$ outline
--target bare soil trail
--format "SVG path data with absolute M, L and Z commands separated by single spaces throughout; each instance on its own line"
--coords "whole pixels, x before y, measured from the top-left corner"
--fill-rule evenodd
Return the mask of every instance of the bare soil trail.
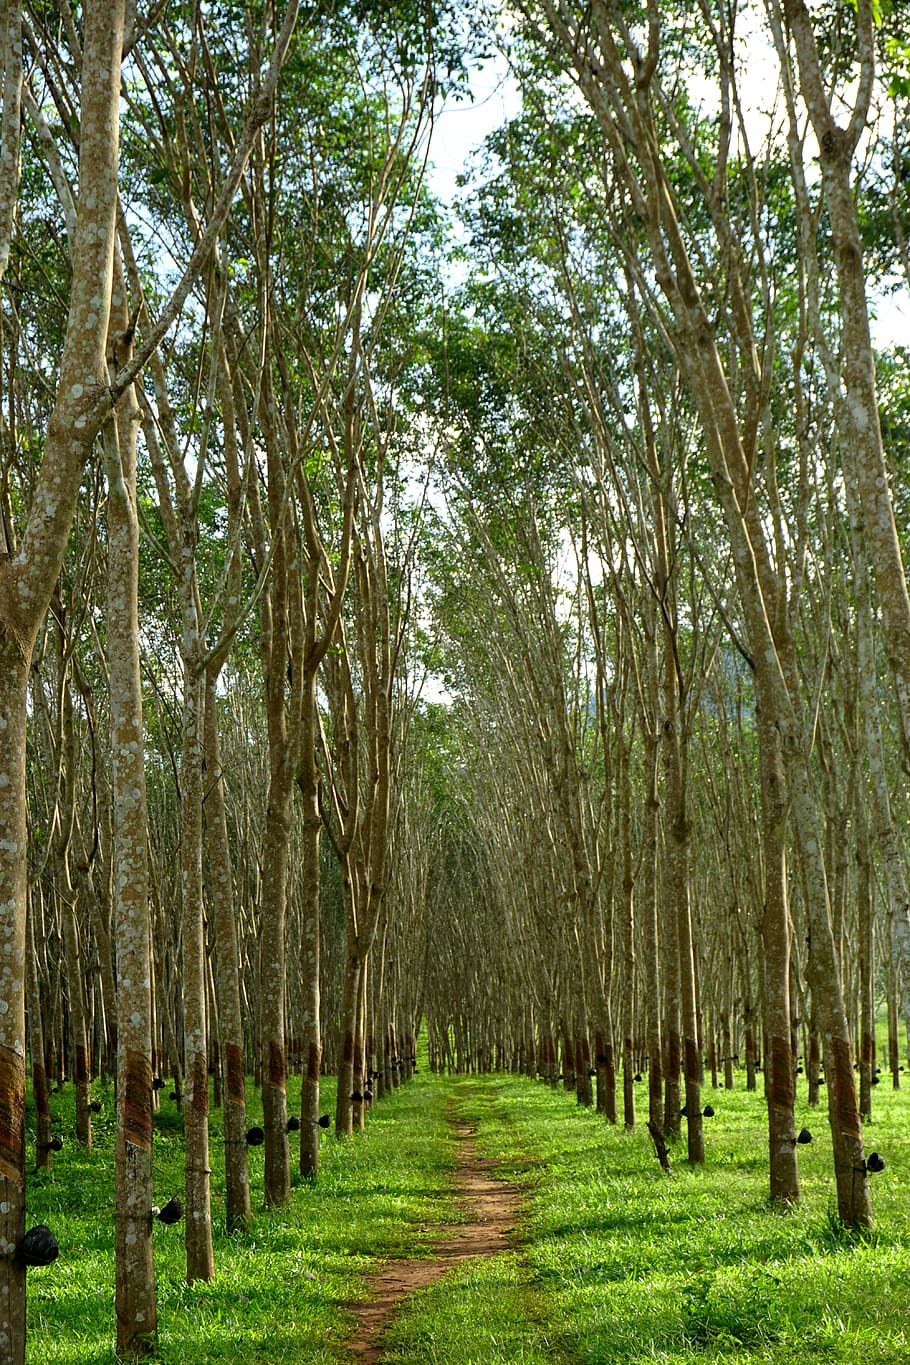
M 434 1281 L 458 1263 L 471 1258 L 489 1256 L 508 1249 L 510 1236 L 515 1230 L 517 1212 L 524 1196 L 521 1189 L 491 1175 L 492 1162 L 481 1157 L 472 1141 L 475 1125 L 452 1120 L 458 1142 L 454 1192 L 470 1218 L 433 1246 L 431 1259 L 414 1260 L 403 1258 L 388 1262 L 372 1279 L 369 1299 L 351 1306 L 358 1323 L 356 1335 L 349 1347 L 353 1361 L 382 1365 L 382 1334 L 405 1298 L 414 1291 Z

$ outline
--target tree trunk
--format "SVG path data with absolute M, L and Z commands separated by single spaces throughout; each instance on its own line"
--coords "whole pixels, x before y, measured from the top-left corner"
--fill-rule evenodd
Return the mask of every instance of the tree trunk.
M 859 1039 L 860 1111 L 865 1123 L 872 1117 L 872 1091 L 875 1069 L 875 1024 L 874 991 L 873 936 L 875 885 L 868 826 L 860 795 L 857 802 L 856 821 L 857 905 L 859 961 L 858 965 L 860 1002 Z
M 314 671 L 304 684 L 301 725 L 301 759 L 297 779 L 302 805 L 301 861 L 302 939 L 300 955 L 300 979 L 302 1018 L 303 1071 L 301 1093 L 300 1173 L 313 1180 L 319 1176 L 319 1157 L 320 1078 L 322 1055 L 320 1015 L 320 849 L 321 817 L 318 800 L 318 773 L 316 764 L 317 718 L 316 677 Z
M 290 1175 L 287 1121 L 285 1027 L 285 932 L 291 809 L 291 792 L 284 760 L 270 775 L 263 856 L 264 861 L 260 975 L 260 1034 L 263 1057 L 262 1089 L 265 1141 L 265 1201 L 267 1206 L 281 1206 L 290 1200 Z
M 181 772 L 182 943 L 183 950 L 184 1070 L 187 1084 L 185 1109 L 185 1237 L 187 1282 L 210 1281 L 214 1274 L 210 1193 L 208 1113 L 209 1109 L 207 995 L 207 965 L 204 933 L 202 864 L 203 678 L 198 664 L 199 646 L 194 599 L 188 580 L 192 577 L 192 547 L 184 545 L 186 556 L 182 567 L 182 590 L 184 597 L 184 635 L 182 647 L 184 671 Z
M 587 30 L 554 0 L 542 0 L 547 17 L 609 143 L 625 142 L 616 164 L 631 171 L 634 160 L 641 172 L 635 183 L 638 214 L 648 240 L 656 281 L 671 314 L 666 320 L 677 357 L 696 405 L 717 497 L 724 516 L 754 676 L 757 704 L 767 724 L 779 730 L 794 832 L 803 865 L 807 915 L 812 943 L 813 995 L 829 1067 L 829 1119 L 833 1141 L 839 1216 L 849 1224 L 868 1225 L 871 1219 L 846 1017 L 822 852 L 818 810 L 809 758 L 809 739 L 803 718 L 800 680 L 785 612 L 781 612 L 781 583 L 772 566 L 765 530 L 752 488 L 755 432 L 744 427 L 712 324 L 697 281 L 646 90 L 657 63 L 645 63 L 634 88 L 628 81 L 608 8 L 595 4 L 596 24 Z M 737 259 L 728 225 L 719 229 L 719 244 L 727 253 L 727 281 L 738 328 L 747 338 L 755 360 L 754 385 L 762 385 L 746 299 L 751 285 L 747 266 Z M 876 497 L 882 513 L 881 535 L 897 544 L 886 477 L 881 473 Z M 809 23 L 803 0 L 787 0 L 787 14 Z M 910 643 L 910 608 L 896 624 Z M 869 347 L 856 360 L 864 366 Z M 860 9 L 869 12 L 868 0 L 861 0 Z
M 0 948 L 5 987 L 2 993 L 5 1008 L 0 1016 L 0 1248 L 0 1364 L 25 1365 L 25 1268 L 11 1253 L 25 1233 L 25 1104 L 26 1100 L 24 984 L 26 901 L 26 699 L 29 657 L 35 636 L 23 642 L 10 628 L 5 610 L 0 621 L 0 779 L 0 900 L 14 912 L 7 916 L 10 929 Z
M 790 1015 L 790 939 L 786 860 L 786 798 L 777 737 L 759 715 L 760 738 L 759 750 L 762 790 L 762 838 L 765 879 L 761 934 L 765 962 L 764 1021 L 769 1043 L 769 1062 L 765 1089 L 768 1112 L 770 1191 L 771 1201 L 787 1206 L 799 1202 L 799 1184 L 794 1113 L 795 1095 Z
M 80 187 L 78 215 L 72 245 L 72 278 L 68 326 L 57 392 L 22 546 L 15 552 L 6 527 L 0 562 L 0 903 L 5 907 L 6 929 L 0 953 L 0 1111 L 0 1242 L 8 1252 L 23 1236 L 25 1213 L 25 1058 L 24 977 L 26 926 L 26 776 L 25 761 L 28 673 L 36 635 L 57 578 L 74 513 L 82 472 L 107 404 L 91 409 L 103 382 L 116 208 L 119 88 L 124 2 L 90 3 L 85 6 L 79 165 Z M 23 1365 L 25 1349 L 25 1270 L 15 1256 L 0 1256 L 0 1365 Z M 4 216 L 12 209 L 19 158 L 6 136 L 13 130 L 4 110 L 3 129 Z M 16 26 L 16 8 L 6 7 L 7 25 Z
M 45 1059 L 45 1049 L 38 969 L 33 922 L 34 902 L 30 897 L 27 933 L 27 1001 L 29 1046 L 31 1058 L 32 1087 L 36 1118 L 36 1169 L 50 1170 L 52 1162 L 50 1143 L 52 1136 L 52 1122 L 49 1101 L 49 1092 Z
M 77 910 L 77 892 L 70 874 L 71 849 L 75 819 L 76 754 L 72 699 L 64 624 L 65 610 L 57 597 L 57 654 L 60 742 L 57 758 L 59 770 L 59 796 L 56 813 L 57 827 L 54 842 L 54 853 L 61 909 L 69 1011 L 71 1057 L 75 1089 L 77 1140 L 90 1151 L 92 1144 L 92 1129 L 90 1105 L 91 1059 L 89 1051 L 82 958 Z
M 128 1358 L 141 1358 L 154 1353 L 157 1325 L 152 1238 L 152 1128 L 151 935 L 149 905 L 148 833 L 142 716 L 138 614 L 139 532 L 136 502 L 136 440 L 140 415 L 131 386 L 104 427 L 104 442 L 108 479 L 108 584 L 107 617 L 111 727 L 113 831 L 113 904 L 118 981 L 117 1131 L 115 1149 L 115 1224 L 117 1353 Z M 125 311 L 125 299 L 112 302 L 112 318 Z
M 897 706 L 905 743 L 910 747 L 910 604 L 882 439 L 876 385 L 876 368 L 871 336 L 862 239 L 851 179 L 853 158 L 865 129 L 874 75 L 874 0 L 857 0 L 857 40 L 860 80 L 848 128 L 837 126 L 832 113 L 832 96 L 825 88 L 811 17 L 804 0 L 784 0 L 784 8 L 796 48 L 803 96 L 819 146 L 823 186 L 828 209 L 838 287 L 846 414 L 855 457 L 856 478 L 884 628 L 884 638 L 894 680 Z
M 627 751 L 623 745 L 620 758 L 620 834 L 622 849 L 623 958 L 622 1029 L 623 1110 L 625 1131 L 633 1131 L 636 1121 L 635 1098 L 634 1090 L 635 982 L 636 964 L 635 941 L 634 877 L 632 855 L 631 826 L 631 786 L 629 778 Z
M 352 944 L 349 938 L 344 972 L 339 1037 L 339 1060 L 335 1122 L 335 1132 L 337 1137 L 352 1136 L 354 1129 L 354 1120 L 352 1096 L 354 1092 L 354 1063 L 357 1020 L 357 1004 L 362 963 L 356 944 Z
M 217 709 L 217 675 L 212 668 L 206 675 L 205 703 L 205 764 L 207 787 L 204 810 L 211 875 L 210 897 L 216 947 L 216 970 L 215 979 L 221 1047 L 224 1060 L 223 1108 L 227 1226 L 229 1231 L 246 1231 L 252 1222 L 247 1149 L 245 1137 L 247 1127 L 243 1027 L 241 1004 L 236 902 L 228 836 Z

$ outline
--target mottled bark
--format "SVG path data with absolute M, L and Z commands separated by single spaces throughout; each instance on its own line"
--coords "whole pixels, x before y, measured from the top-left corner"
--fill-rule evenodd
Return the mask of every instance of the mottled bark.
M 354 1107 L 353 1103 L 355 1044 L 357 1021 L 357 1003 L 362 963 L 357 947 L 349 942 L 345 964 L 339 1031 L 339 1060 L 335 1122 L 336 1137 L 351 1136 L 354 1130 Z
M 643 815 L 640 914 L 642 929 L 645 1022 L 648 1057 L 648 1126 L 651 1133 L 664 1133 L 663 1042 L 661 1023 L 660 974 L 660 958 L 658 922 L 657 863 L 657 841 L 659 806 L 656 783 L 657 759 L 656 739 L 649 735 L 646 742 L 645 766 L 646 790 Z
M 868 826 L 861 798 L 857 802 L 855 818 L 856 840 L 859 1001 L 859 1045 L 860 1111 L 865 1123 L 872 1117 L 873 1106 L 872 1093 L 875 1069 L 875 1016 L 874 993 L 873 930 L 875 899 L 874 867 L 872 861 Z
M 227 1226 L 230 1231 L 248 1230 L 252 1218 L 246 1140 L 246 1102 L 236 905 L 228 835 L 217 709 L 217 670 L 211 667 L 206 675 L 204 728 L 206 789 L 204 811 L 211 879 L 209 893 L 216 948 L 215 985 L 224 1074 L 223 1105 Z
M 17 0 L 5 0 L 0 13 L 0 71 L 2 75 L 2 111 L 0 127 L 0 282 L 5 274 L 9 261 L 20 174 L 21 112 L 22 85 L 23 81 L 21 3 Z
M 853 574 L 853 595 L 855 606 L 858 710 L 862 725 L 861 742 L 868 768 L 874 836 L 881 860 L 888 900 L 890 938 L 901 967 L 901 975 L 905 983 L 910 983 L 910 894 L 903 845 L 892 814 L 891 784 L 886 765 L 882 731 L 871 584 L 861 513 L 854 478 L 847 476 L 846 489 L 850 523 L 851 555 Z M 910 989 L 905 988 L 902 1005 L 905 1024 L 910 1031 Z
M 683 1061 L 680 1025 L 680 994 L 681 988 L 678 890 L 673 873 L 672 860 L 668 855 L 665 836 L 661 844 L 662 853 L 659 864 L 660 910 L 660 935 L 659 942 L 661 977 L 663 988 L 662 1034 L 664 1042 L 664 1099 L 663 1130 L 667 1136 L 676 1137 L 681 1131 L 682 1092 L 680 1079 Z
M 194 587 L 193 556 L 194 527 L 184 525 L 185 551 L 182 561 L 184 624 L 182 647 L 184 692 L 182 718 L 181 782 L 181 840 L 183 972 L 185 1105 L 185 1240 L 188 1283 L 211 1280 L 214 1274 L 210 1190 L 208 1116 L 209 1110 L 207 994 L 207 968 L 204 932 L 202 867 L 203 687 Z
M 734 1090 L 733 1047 L 733 1041 L 732 1026 L 729 1012 L 725 1010 L 722 1028 L 722 1041 L 724 1076 L 724 1088 L 728 1090 Z
M 631 784 L 629 779 L 627 751 L 624 746 L 621 752 L 619 775 L 619 835 L 621 843 L 622 875 L 622 941 L 623 963 L 622 1016 L 622 1057 L 624 1126 L 627 1131 L 633 1131 L 636 1121 L 634 1085 L 635 985 L 636 968 L 634 882 L 631 831 Z
M 683 756 L 680 749 L 684 737 L 678 733 L 679 719 L 672 657 L 666 663 L 662 744 L 664 774 L 666 789 L 666 819 L 664 845 L 665 900 L 667 921 L 665 928 L 668 957 L 675 947 L 677 953 L 676 972 L 667 969 L 668 1066 L 665 1119 L 667 1131 L 675 1131 L 673 1119 L 680 1107 L 684 1107 L 687 1127 L 687 1154 L 690 1164 L 704 1163 L 703 1125 L 701 1107 L 701 1063 L 698 1046 L 694 958 L 689 907 L 688 878 L 688 827 Z M 678 1049 L 681 1044 L 685 1104 L 679 1107 L 677 1058 L 674 1054 L 674 1044 Z M 674 1041 L 674 1025 L 678 1013 L 682 1025 L 679 1043 Z M 673 989 L 678 989 L 677 1003 L 673 997 Z
M 136 441 L 140 412 L 131 386 L 104 427 L 104 444 L 107 475 L 108 586 L 106 612 L 111 721 L 113 909 L 118 978 L 117 1128 L 115 1146 L 115 1231 L 117 1354 L 132 1359 L 147 1357 L 155 1351 L 157 1324 L 151 1214 L 153 1198 L 152 1118 L 151 931 L 149 905 L 148 838 L 138 615 L 139 532 L 136 502 Z M 112 317 L 124 311 L 125 300 L 113 300 Z
M 795 1093 L 790 1015 L 790 930 L 787 892 L 786 849 L 787 806 L 784 780 L 776 732 L 767 728 L 759 715 L 760 740 L 759 749 L 762 789 L 762 838 L 765 881 L 761 933 L 765 964 L 764 1021 L 769 1043 L 769 1064 L 765 1079 L 765 1090 L 768 1113 L 770 1196 L 775 1203 L 792 1206 L 800 1201 L 794 1113 Z
M 783 7 L 796 49 L 800 78 L 800 87 L 819 146 L 822 177 L 834 253 L 842 331 L 840 347 L 845 408 L 855 453 L 856 479 L 883 622 L 883 638 L 892 669 L 898 710 L 906 748 L 910 746 L 910 599 L 895 520 L 890 483 L 882 439 L 859 215 L 851 181 L 854 154 L 865 131 L 875 77 L 874 0 L 856 0 L 856 32 L 859 78 L 847 127 L 836 124 L 809 12 L 804 0 L 784 0 Z
M 122 0 L 103 5 L 86 3 L 79 161 L 80 187 L 79 208 L 73 244 L 69 317 L 57 392 L 23 541 L 15 551 L 6 526 L 0 563 L 0 926 L 2 930 L 0 953 L 0 1157 L 0 1365 L 22 1365 L 25 1349 L 25 1268 L 10 1254 L 24 1231 L 25 1206 L 24 1131 L 25 1097 L 25 1031 L 26 819 L 25 756 L 28 672 L 36 634 L 56 582 L 75 508 L 82 471 L 102 416 L 90 417 L 88 408 L 103 382 L 115 215 L 118 137 L 117 119 L 123 16 Z M 3 158 L 19 155 L 8 144 L 5 124 Z
M 819 1034 L 814 1019 L 810 1017 L 808 1046 L 806 1062 L 808 1093 L 808 1104 L 813 1107 L 818 1105 L 820 1100 L 821 1068 L 821 1054 Z
M 313 667 L 305 687 L 302 714 L 301 759 L 297 778 L 302 808 L 301 850 L 302 914 L 302 940 L 299 948 L 303 1066 L 301 1098 L 300 1173 L 315 1180 L 319 1171 L 320 1076 L 322 1052 L 320 1025 L 320 848 L 321 818 L 318 799 L 319 781 L 316 763 L 317 727 L 316 673 Z
M 58 894 L 60 898 L 69 1009 L 70 1044 L 75 1095 L 77 1140 L 90 1151 L 92 1143 L 92 1127 L 90 1106 L 91 1058 L 88 1047 L 88 1034 L 79 925 L 77 917 L 77 893 L 70 874 L 75 811 L 76 752 L 72 697 L 64 629 L 65 611 L 58 599 L 57 606 L 57 644 L 59 749 L 57 754 L 58 772 L 58 794 L 53 845 Z
M 290 1200 L 290 1177 L 286 1087 L 287 1069 L 285 1043 L 285 997 L 286 963 L 285 934 L 291 814 L 291 787 L 286 754 L 273 763 L 270 779 L 263 850 L 262 921 L 260 956 L 260 1037 L 263 1054 L 262 1092 L 265 1139 L 265 1201 L 268 1206 L 281 1206 Z
M 718 502 L 723 513 L 754 676 L 757 706 L 780 736 L 793 828 L 803 865 L 807 912 L 812 942 L 813 992 L 827 1059 L 837 1068 L 837 1085 L 829 1084 L 829 1119 L 833 1140 L 839 1216 L 848 1223 L 871 1223 L 861 1131 L 853 1081 L 849 1038 L 822 851 L 818 809 L 810 761 L 810 740 L 803 720 L 799 678 L 785 614 L 779 612 L 781 584 L 773 568 L 765 531 L 751 485 L 757 427 L 743 421 L 695 273 L 655 127 L 648 87 L 657 80 L 658 50 L 636 55 L 640 71 L 634 87 L 628 84 L 616 31 L 617 17 L 602 0 L 593 0 L 591 27 L 580 25 L 564 7 L 542 0 L 547 20 L 593 111 L 629 189 L 647 240 L 657 286 L 666 303 L 672 343 L 697 409 Z M 747 300 L 750 286 L 745 264 L 740 263 L 719 196 L 707 190 L 706 201 L 720 249 L 726 253 L 731 315 L 748 371 L 737 380 L 757 394 L 762 381 Z M 649 40 L 660 36 L 657 18 Z
M 50 1170 L 52 1162 L 52 1154 L 50 1146 L 52 1135 L 52 1122 L 49 1101 L 49 1091 L 45 1058 L 45 1048 L 37 958 L 33 925 L 34 905 L 30 903 L 28 912 L 26 1001 L 28 1014 L 28 1033 L 31 1067 L 32 1089 L 36 1120 L 36 1169 Z
M 262 919 L 259 970 L 259 1044 L 261 1051 L 266 1205 L 279 1207 L 291 1198 L 286 1088 L 287 1067 L 285 1025 L 287 888 L 292 820 L 292 800 L 297 738 L 300 653 L 292 638 L 299 623 L 299 582 L 295 582 L 296 554 L 287 499 L 287 474 L 279 431 L 279 411 L 272 383 L 270 365 L 265 365 L 259 411 L 266 435 L 268 519 L 272 559 L 269 583 L 260 604 L 260 640 L 268 745 L 268 786 L 266 799 L 261 896 Z M 263 562 L 266 555 L 266 528 L 257 487 L 253 484 L 251 508 L 257 554 Z
M 594 1100 L 591 1072 L 591 1061 L 590 1044 L 586 1033 L 577 1024 L 573 1044 L 573 1049 L 576 1095 L 577 1102 L 587 1107 L 593 1106 Z
M 892 964 L 892 970 L 889 974 L 887 993 L 888 1051 L 888 1063 L 892 1081 L 892 1088 L 897 1091 L 900 1087 L 900 1056 L 898 1030 L 898 1010 L 897 1001 L 898 989 L 894 979 L 895 972 Z

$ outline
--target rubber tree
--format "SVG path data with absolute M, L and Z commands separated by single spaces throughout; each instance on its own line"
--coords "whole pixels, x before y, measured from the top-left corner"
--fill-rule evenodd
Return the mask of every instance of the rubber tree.
M 110 490 L 109 513 L 120 520 L 108 566 L 115 568 L 108 600 L 113 629 L 132 632 L 135 514 L 130 501 L 130 468 L 138 408 L 130 395 L 133 381 L 178 314 L 224 220 L 257 129 L 267 114 L 297 9 L 290 6 L 281 51 L 259 88 L 224 191 L 169 303 L 131 357 L 132 332 L 123 296 L 111 321 L 114 241 L 116 232 L 120 70 L 124 41 L 124 6 L 88 4 L 84 12 L 84 41 L 74 54 L 80 72 L 79 193 L 75 197 L 52 166 L 52 176 L 72 227 L 69 317 L 53 410 L 20 543 L 6 518 L 0 581 L 0 695 L 5 739 L 0 801 L 0 893 L 8 923 L 6 992 L 0 1048 L 0 1178 L 4 1185 L 0 1231 L 6 1253 L 1 1265 L 6 1290 L 0 1323 L 0 1360 L 20 1362 L 24 1352 L 24 1268 L 9 1254 L 22 1234 L 24 1215 L 24 1088 L 25 764 L 26 688 L 31 651 L 64 555 L 82 475 L 96 437 L 103 431 Z M 123 1355 L 144 1355 L 155 1347 L 154 1283 L 151 1268 L 151 1095 L 147 896 L 142 889 L 146 839 L 138 765 L 142 757 L 136 722 L 139 689 L 132 648 L 124 642 L 113 721 L 121 822 L 115 837 L 121 898 L 117 911 L 120 1012 L 118 1098 L 118 1348 Z M 125 1004 L 137 1021 L 135 1039 L 123 1025 Z
M 0 1360 L 5 1365 L 21 1365 L 25 1357 L 25 1269 L 12 1255 L 25 1230 L 25 988 L 26 861 L 25 774 L 28 674 L 32 650 L 62 562 L 84 467 L 110 403 L 98 400 L 107 380 L 105 361 L 116 215 L 119 88 L 125 5 L 88 3 L 85 12 L 79 159 L 80 190 L 74 236 L 68 325 L 53 412 L 21 542 L 15 543 L 12 526 L 5 525 L 0 574 L 0 905 L 4 929 L 0 989 L 0 1141 Z M 2 162 L 17 155 L 4 139 Z M 14 7 L 6 7 L 5 16 L 10 22 Z
M 672 341 L 699 417 L 719 505 L 723 512 L 755 679 L 758 707 L 780 741 L 792 821 L 800 846 L 812 943 L 812 974 L 830 1079 L 828 1093 L 839 1215 L 848 1224 L 869 1224 L 871 1217 L 849 1035 L 833 934 L 817 804 L 787 618 L 779 609 L 779 588 L 757 504 L 751 492 L 754 442 L 761 429 L 761 371 L 746 294 L 746 282 L 720 195 L 733 123 L 723 120 L 714 180 L 699 171 L 694 156 L 687 159 L 704 200 L 713 230 L 729 264 L 730 326 L 744 364 L 737 376 L 747 375 L 754 397 L 743 418 L 734 399 L 731 382 L 698 279 L 663 152 L 658 125 L 664 119 L 685 155 L 691 151 L 685 130 L 664 98 L 660 72 L 664 20 L 653 3 L 648 8 L 647 49 L 640 49 L 617 8 L 596 2 L 581 20 L 545 0 L 539 11 L 539 36 L 573 76 L 595 118 L 640 227 L 659 292 L 665 302 Z M 786 974 L 779 972 L 777 1027 L 771 1046 L 773 1104 L 768 1103 L 772 1161 L 793 1163 L 793 1134 L 778 1121 L 792 1111 L 793 1087 Z M 783 921 L 769 937 L 779 967 L 784 968 Z M 627 240 L 626 262 L 637 273 L 641 244 Z M 654 298 L 643 280 L 643 297 Z
M 874 7 L 864 1 L 856 10 L 857 57 L 861 74 L 846 128 L 834 116 L 834 92 L 825 92 L 823 64 L 810 17 L 803 4 L 765 6 L 780 65 L 788 118 L 787 141 L 799 231 L 798 241 L 805 280 L 807 327 L 822 363 L 836 425 L 841 434 L 856 586 L 860 670 L 875 836 L 883 861 L 891 909 L 894 945 L 902 964 L 904 987 L 902 1000 L 905 1025 L 910 1023 L 910 899 L 903 855 L 894 822 L 880 739 L 880 704 L 874 684 L 874 633 L 870 616 L 873 584 L 881 604 L 884 648 L 891 667 L 900 729 L 907 744 L 907 648 L 910 607 L 885 458 L 877 393 L 876 364 L 871 342 L 863 247 L 852 179 L 858 144 L 868 122 L 875 74 Z M 839 347 L 829 336 L 830 321 L 822 307 L 823 277 L 815 223 L 798 98 L 802 98 L 820 150 L 823 195 L 828 209 L 838 288 L 836 311 L 842 332 Z

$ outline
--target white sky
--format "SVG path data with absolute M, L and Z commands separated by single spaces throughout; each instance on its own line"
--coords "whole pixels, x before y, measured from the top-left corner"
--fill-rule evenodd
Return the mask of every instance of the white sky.
M 473 99 L 450 99 L 436 118 L 432 133 L 429 178 L 431 188 L 445 204 L 453 204 L 457 193 L 456 179 L 489 133 L 520 111 L 521 99 L 517 84 L 509 72 L 505 58 L 499 53 L 470 74 L 470 83 Z M 871 325 L 875 344 L 881 348 L 896 344 L 910 345 L 910 288 L 904 280 L 896 293 L 871 300 Z M 750 64 L 754 97 L 750 102 L 747 89 L 743 104 L 754 106 L 749 135 L 755 138 L 753 151 L 757 150 L 768 127 L 768 101 L 774 99 L 777 77 L 777 60 L 769 44 L 757 45 L 755 61 Z M 713 103 L 713 93 L 706 89 L 702 94 L 706 105 Z
M 474 101 L 449 99 L 434 122 L 430 152 L 432 167 L 429 177 L 431 188 L 446 203 L 452 203 L 457 191 L 456 178 L 463 170 L 472 153 L 478 149 L 488 134 L 520 111 L 521 99 L 516 83 L 510 75 L 504 58 L 498 55 L 471 74 L 470 83 Z

